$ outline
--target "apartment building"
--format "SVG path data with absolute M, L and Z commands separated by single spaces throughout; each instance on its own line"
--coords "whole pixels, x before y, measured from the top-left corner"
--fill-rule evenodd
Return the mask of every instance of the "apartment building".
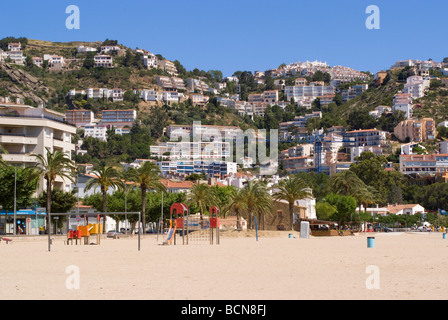
M 420 120 L 405 120 L 399 123 L 394 129 L 394 135 L 401 141 L 405 141 L 409 139 L 410 142 L 424 142 L 428 140 L 435 139 L 436 135 L 436 130 L 435 121 L 431 118 L 424 118 Z
M 387 76 L 387 72 L 385 71 L 380 71 L 376 73 L 374 77 L 374 82 L 375 86 L 379 86 L 383 84 Z
M 74 125 L 78 127 L 79 126 L 85 124 L 90 124 L 94 122 L 94 115 L 92 111 L 88 110 L 68 110 L 65 115 L 66 119 L 67 122 Z
M 201 93 L 209 91 L 209 86 L 203 81 L 198 79 L 188 78 L 187 80 L 186 78 L 187 88 L 189 91 L 194 93 L 195 92 Z
M 157 67 L 165 71 L 169 74 L 173 76 L 177 76 L 178 74 L 177 68 L 173 62 L 168 60 L 161 60 L 159 61 L 158 62 Z
M 204 173 L 208 175 L 208 177 L 223 177 L 236 175 L 238 166 L 236 162 L 216 161 L 188 160 L 165 160 L 157 162 L 157 164 L 165 177 L 168 174 L 175 174 L 187 176 L 196 173 L 200 174 Z
M 375 154 L 376 156 L 380 156 L 383 155 L 384 149 L 383 147 L 379 146 L 357 146 L 359 147 L 354 147 L 350 148 L 350 160 L 351 162 L 355 162 L 355 158 L 361 156 L 362 153 L 365 152 L 371 152 Z
M 353 86 L 346 90 L 342 90 L 341 94 L 344 102 L 348 102 L 348 101 L 353 99 L 360 95 L 367 90 L 368 90 L 368 84 L 360 84 L 362 85 L 357 85 Z
M 24 56 L 22 51 L 9 51 L 11 52 L 6 52 L 6 57 L 10 59 L 11 59 L 13 64 L 21 65 L 25 65 L 26 60 L 26 56 Z
M 344 143 L 344 147 L 349 147 L 370 146 L 383 146 L 386 141 L 386 132 L 376 129 L 365 129 L 363 130 L 347 131 L 345 136 Z
M 116 45 L 103 45 L 105 46 L 101 46 L 101 53 L 107 53 L 112 51 L 113 52 L 119 52 L 117 51 L 121 50 L 120 46 Z
M 99 124 L 83 124 L 85 125 L 81 125 L 81 126 L 84 131 L 84 137 L 92 137 L 98 139 L 102 141 L 107 141 L 107 126 Z
M 404 86 L 403 93 L 410 94 L 410 95 L 413 99 L 417 99 L 423 97 L 425 94 L 426 90 L 428 90 L 430 86 L 430 78 L 419 76 L 412 76 L 407 78 L 407 82 Z
M 184 94 L 179 93 L 176 91 L 163 91 L 162 94 L 162 101 L 168 104 L 175 103 L 179 103 L 184 96 L 182 95 Z
M 22 51 L 22 47 L 20 42 L 18 43 L 9 43 L 8 46 L 8 50 L 12 52 L 15 52 Z
M 166 91 L 176 91 L 179 89 L 184 90 L 186 89 L 184 81 L 180 78 L 175 77 L 159 76 L 157 77 L 156 78 L 156 84 L 161 87 Z
M 166 136 L 170 139 L 174 139 L 183 136 L 184 134 L 188 134 L 190 138 L 199 137 L 204 140 L 209 141 L 219 139 L 223 142 L 227 136 L 230 139 L 235 139 L 238 135 L 242 134 L 242 130 L 236 126 L 220 126 L 210 125 L 194 124 L 192 125 L 171 125 L 166 127 L 165 132 Z
M 404 112 L 407 119 L 409 119 L 412 117 L 413 109 L 413 101 L 411 95 L 408 93 L 399 93 L 394 96 L 392 111 L 392 112 L 399 111 L 400 111 Z
M 26 105 L 7 103 L 0 103 L 0 145 L 8 152 L 1 156 L 7 163 L 29 167 L 37 164 L 36 158 L 31 155 L 36 154 L 47 155 L 46 147 L 51 151 L 59 150 L 71 157 L 71 152 L 75 150 L 75 146 L 71 141 L 72 137 L 76 134 L 76 127 L 65 122 L 65 115 L 45 108 L 36 108 Z M 66 191 L 71 191 L 71 183 L 68 179 L 56 178 L 55 187 Z M 41 181 L 38 193 L 40 193 L 45 185 L 44 181 Z
M 295 81 L 295 86 L 305 86 L 307 85 L 307 81 L 306 78 L 296 78 Z
M 230 157 L 230 143 L 224 141 L 194 142 L 187 141 L 171 142 L 161 143 L 155 146 L 150 146 L 151 153 L 151 157 L 154 157 L 168 159 L 178 159 L 197 160 L 201 159 L 216 160 L 221 160 Z
M 273 90 L 269 91 L 264 91 L 262 96 L 264 104 L 265 103 L 267 103 L 271 105 L 274 105 L 279 102 L 278 101 L 279 99 L 278 90 Z
M 154 90 L 148 90 L 144 89 L 146 90 L 141 90 L 140 93 L 142 100 L 147 101 L 161 101 L 162 99 L 162 93 L 159 92 Z
M 32 57 L 32 63 L 38 67 L 42 67 L 43 66 L 43 62 L 44 62 L 42 57 Z
M 275 105 L 278 101 L 278 92 L 277 90 L 273 90 L 271 91 L 264 91 L 263 93 L 251 94 L 248 97 L 248 102 L 251 103 L 265 103 L 271 105 Z
M 262 103 L 263 101 L 263 94 L 261 93 L 257 93 L 259 94 L 252 94 L 248 95 L 248 102 L 251 103 Z
M 448 154 L 413 154 L 409 155 L 400 155 L 400 172 L 406 175 L 414 174 L 417 175 L 435 175 L 435 174 L 448 172 Z
M 299 172 L 308 171 L 312 168 L 314 159 L 313 157 L 305 156 L 303 157 L 291 157 L 283 159 L 281 163 L 282 163 L 283 169 L 287 171 L 290 174 L 295 174 Z
M 87 47 L 83 45 L 79 45 L 77 49 L 77 52 L 80 53 L 96 52 L 99 51 L 95 48 L 91 47 Z
M 123 97 L 124 93 L 123 89 L 119 88 L 110 89 L 104 88 L 88 88 L 87 91 L 87 98 L 90 99 L 112 99 L 113 102 L 118 102 L 123 101 Z
M 156 56 L 154 54 L 147 52 L 149 53 L 144 54 L 142 58 L 143 64 L 146 68 L 150 69 L 153 68 L 157 68 L 158 64 L 158 60 Z
M 103 110 L 102 113 L 102 119 L 101 123 L 104 124 L 126 124 L 132 126 L 134 122 L 137 118 L 137 111 L 133 109 L 127 109 L 123 110 Z
M 48 62 L 48 66 L 51 68 L 63 68 L 61 67 L 65 66 L 65 61 L 64 57 L 56 55 L 51 55 L 47 57 L 44 56 L 44 59 L 45 60 L 49 61 Z M 45 59 L 45 58 L 49 58 L 47 59 Z
M 94 67 L 112 68 L 114 67 L 113 62 L 113 57 L 109 55 L 96 55 L 94 58 Z
M 285 86 L 285 95 L 288 101 L 291 101 L 292 98 L 295 102 L 308 98 L 312 101 L 319 97 L 334 94 L 334 88 L 330 86 L 312 85 L 306 86 Z
M 209 101 L 210 98 L 209 97 L 199 93 L 191 93 L 189 96 L 193 104 L 193 105 L 197 106 L 202 107 L 206 106 Z

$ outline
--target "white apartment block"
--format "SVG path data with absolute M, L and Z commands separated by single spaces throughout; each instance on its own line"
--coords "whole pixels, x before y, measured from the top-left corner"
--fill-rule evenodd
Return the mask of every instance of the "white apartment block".
M 113 51 L 111 52 L 116 52 L 122 49 L 117 45 L 103 45 L 105 46 L 101 46 L 101 53 L 107 53 Z
M 12 63 L 19 65 L 25 65 L 26 60 L 26 56 L 24 56 L 22 51 L 9 51 L 11 52 L 6 52 L 6 57 L 12 60 Z
M 80 53 L 96 52 L 99 50 L 95 49 L 97 48 L 87 47 L 83 45 L 79 45 L 77 49 L 77 52 Z
M 118 102 L 123 101 L 123 95 L 124 93 L 122 89 L 120 88 L 109 89 L 105 88 L 88 88 L 87 91 L 87 98 L 90 99 L 112 99 L 113 101 L 114 102 Z M 75 92 L 71 92 L 76 94 L 76 90 Z
M 397 111 L 401 111 L 405 112 L 405 115 L 407 119 L 408 119 L 412 118 L 413 108 L 413 103 L 411 95 L 408 93 L 399 93 L 394 96 L 394 98 L 392 110 L 393 112 Z
M 189 160 L 164 160 L 157 163 L 163 175 L 170 173 L 182 174 L 187 176 L 193 173 L 197 173 L 199 174 L 204 173 L 211 177 L 224 177 L 233 176 L 237 174 L 238 166 L 236 162 L 218 161 Z
M 113 65 L 113 57 L 109 55 L 96 55 L 94 58 L 94 66 L 96 67 L 111 68 L 115 67 Z
M 59 150 L 71 157 L 72 151 L 75 151 L 75 145 L 71 143 L 72 138 L 76 133 L 76 127 L 68 124 L 64 121 L 65 115 L 45 108 L 36 108 L 24 105 L 7 103 L 0 103 L 0 144 L 8 153 L 2 155 L 3 160 L 8 163 L 28 167 L 35 166 L 37 162 L 33 154 L 47 155 L 46 147 L 52 152 Z M 56 178 L 55 187 L 67 191 L 71 191 L 71 183 L 68 179 Z M 46 187 L 44 181 L 41 181 L 38 194 Z
M 226 126 L 204 125 L 195 123 L 192 125 L 173 125 L 167 126 L 165 132 L 166 136 L 170 139 L 177 139 L 184 136 L 188 135 L 189 138 L 197 139 L 203 141 L 225 141 L 226 138 L 234 140 L 238 137 L 238 135 L 242 134 L 242 130 L 236 126 Z
M 145 89 L 143 90 L 141 90 L 140 93 L 142 100 L 147 101 L 153 101 L 157 102 L 158 101 L 162 101 L 162 93 L 158 92 L 159 91 Z
M 144 66 L 149 69 L 153 68 L 157 68 L 158 64 L 158 60 L 156 56 L 155 55 L 151 53 L 148 53 L 143 55 L 142 60 Z
M 209 91 L 209 87 L 204 81 L 197 79 L 188 78 L 187 80 L 186 78 L 187 85 L 187 89 L 191 92 L 197 92 L 195 91 L 202 93 L 208 91 Z
M 107 127 L 103 125 L 87 124 L 80 127 L 84 130 L 84 137 L 92 137 L 98 139 L 102 141 L 107 141 Z
M 50 55 L 46 54 L 43 59 L 44 61 L 48 61 L 48 66 L 51 67 L 56 68 L 60 68 L 64 66 L 65 65 L 65 61 L 63 57 L 62 56 L 54 55 Z
M 293 98 L 295 102 L 302 101 L 307 99 L 313 101 L 318 97 L 326 96 L 327 95 L 334 94 L 334 88 L 330 86 L 319 86 L 312 85 L 308 86 L 285 86 L 285 95 L 288 101 L 291 101 Z
M 184 81 L 180 78 L 175 77 L 159 76 L 157 77 L 156 78 L 156 84 L 161 87 L 165 90 L 170 91 L 175 91 L 179 89 L 183 89 L 182 90 L 186 89 Z
M 434 175 L 440 173 L 448 172 L 448 154 L 444 154 L 425 154 L 421 155 L 417 154 L 405 155 L 400 155 L 400 172 L 406 175 L 410 174 L 427 175 Z
M 160 143 L 159 145 L 150 147 L 151 153 L 151 157 L 155 157 L 167 159 L 182 159 L 197 160 L 201 159 L 206 160 L 221 160 L 230 157 L 230 143 L 221 141 L 197 142 L 184 142 L 172 142 Z
M 15 52 L 22 51 L 22 47 L 20 42 L 18 43 L 9 43 L 8 46 L 8 50 L 12 52 Z
M 413 99 L 417 99 L 423 97 L 427 89 L 429 89 L 430 85 L 430 78 L 423 77 L 419 76 L 412 76 L 407 78 L 407 82 L 404 86 L 403 93 L 405 93 L 410 94 L 410 95 Z
M 32 57 L 32 60 L 33 64 L 37 66 L 38 67 L 42 67 L 43 65 L 43 58 L 39 57 Z
M 362 153 L 365 152 L 371 152 L 375 154 L 377 156 L 383 155 L 384 148 L 383 147 L 375 146 L 357 146 L 359 147 L 354 147 L 350 148 L 350 152 L 351 162 L 355 162 L 355 158 L 361 156 Z
M 176 92 L 169 91 L 165 91 L 163 92 L 162 93 L 162 98 L 163 102 L 170 104 L 171 103 L 179 103 L 181 99 L 182 97 L 183 99 L 183 94 Z

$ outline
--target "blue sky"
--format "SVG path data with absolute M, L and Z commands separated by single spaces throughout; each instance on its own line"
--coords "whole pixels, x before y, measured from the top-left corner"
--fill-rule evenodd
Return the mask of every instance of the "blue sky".
M 389 68 L 395 61 L 411 58 L 441 60 L 448 55 L 448 44 L 446 40 L 447 26 L 445 20 L 448 4 L 447 0 L 431 0 L 425 1 L 405 0 L 270 0 L 173 0 L 169 1 L 137 0 L 120 1 L 110 0 L 60 0 L 38 1 L 22 0 L 19 7 L 15 1 L 1 1 L 0 11 L 4 13 L 0 21 L 0 38 L 8 36 L 22 36 L 32 39 L 66 42 L 73 41 L 101 41 L 107 38 L 117 40 L 122 44 L 132 48 L 143 48 L 172 60 L 178 60 L 189 70 L 196 68 L 203 70 L 221 70 L 226 77 L 239 70 L 262 71 L 277 67 L 282 63 L 311 60 L 325 61 L 330 65 L 343 65 L 363 71 L 367 70 L 374 72 Z M 368 16 L 365 12 L 368 5 L 377 5 L 380 10 L 380 30 L 368 30 L 364 24 Z M 77 5 L 80 10 L 80 30 L 69 30 L 64 26 L 68 15 L 65 11 L 68 5 Z

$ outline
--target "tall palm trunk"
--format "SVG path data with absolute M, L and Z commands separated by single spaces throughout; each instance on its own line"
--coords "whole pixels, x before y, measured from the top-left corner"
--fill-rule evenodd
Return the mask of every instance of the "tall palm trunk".
M 239 209 L 235 209 L 235 212 L 237 217 L 237 221 L 236 226 L 237 226 L 237 230 L 241 229 L 241 219 L 239 211 Z
M 102 187 L 102 202 L 103 220 L 103 233 L 106 233 L 106 217 L 105 213 L 107 212 L 107 190 L 104 190 L 106 189 Z
M 253 209 L 254 208 L 250 207 L 248 209 L 248 229 L 252 229 L 252 221 Z
M 145 233 L 146 229 L 146 193 L 146 187 L 142 186 L 142 214 L 141 212 L 142 218 L 142 230 L 143 234 Z M 139 231 L 140 233 L 140 230 Z
M 289 203 L 290 220 L 290 230 L 293 231 L 293 224 L 294 208 L 294 203 Z M 300 213 L 299 214 L 299 232 L 300 230 L 300 224 L 301 220 Z

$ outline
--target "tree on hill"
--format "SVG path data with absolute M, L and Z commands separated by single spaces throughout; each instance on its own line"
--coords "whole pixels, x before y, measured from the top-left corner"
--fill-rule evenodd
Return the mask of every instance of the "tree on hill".
M 114 40 L 106 39 L 102 44 L 102 46 L 114 46 L 118 45 L 118 40 Z
M 6 37 L 0 40 L 0 48 L 5 51 L 9 50 L 8 49 L 8 44 L 11 43 L 21 43 L 22 49 L 25 49 L 28 43 L 28 39 L 24 37 L 15 38 L 10 36 L 11 37 Z

